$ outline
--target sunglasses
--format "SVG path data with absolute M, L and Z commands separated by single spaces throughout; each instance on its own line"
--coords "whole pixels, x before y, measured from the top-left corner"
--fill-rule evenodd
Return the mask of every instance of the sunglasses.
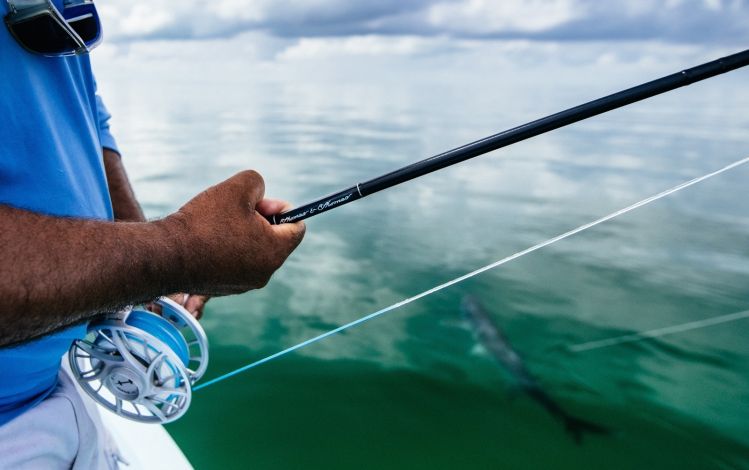
M 83 54 L 88 53 L 100 43 L 102 38 L 101 26 L 97 12 L 92 0 L 65 0 L 62 14 L 50 0 L 7 0 L 10 12 L 5 16 L 5 22 L 10 32 L 20 45 L 30 52 L 46 56 L 61 56 Z

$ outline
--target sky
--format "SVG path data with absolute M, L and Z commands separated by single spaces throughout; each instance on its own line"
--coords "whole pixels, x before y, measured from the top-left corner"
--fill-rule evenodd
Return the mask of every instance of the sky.
M 252 63 L 256 72 L 265 66 L 265 73 L 289 74 L 287 66 L 305 64 L 314 74 L 321 70 L 369 69 L 383 76 L 382 70 L 414 68 L 415 63 L 434 74 L 446 67 L 458 68 L 461 62 L 495 61 L 494 71 L 510 64 L 613 64 L 637 62 L 668 67 L 687 64 L 742 50 L 749 44 L 749 0 L 635 0 L 621 1 L 573 0 L 216 0 L 209 2 L 194 0 L 110 0 L 96 2 L 104 23 L 105 43 L 94 55 L 105 71 L 123 68 L 179 69 L 184 73 L 201 73 L 195 65 L 197 59 L 230 74 Z
M 679 43 L 730 43 L 749 40 L 749 2 L 744 0 L 633 0 L 625 1 L 569 0 L 385 0 L 370 1 L 336 0 L 218 0 L 211 2 L 192 0 L 111 0 L 98 3 L 102 14 L 106 16 L 109 38 L 116 42 L 156 39 L 226 38 L 250 31 L 258 31 L 273 37 L 295 40 L 302 38 L 341 38 L 366 35 L 468 38 L 475 39 L 519 39 L 564 41 L 575 40 L 633 40 L 654 39 Z

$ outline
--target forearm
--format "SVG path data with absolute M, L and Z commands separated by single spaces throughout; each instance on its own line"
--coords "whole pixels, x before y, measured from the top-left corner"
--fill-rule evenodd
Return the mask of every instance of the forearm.
M 149 223 L 110 222 L 52 217 L 10 207 L 0 205 L 0 272 L 0 298 L 4 299 L 0 317 L 0 346 L 21 342 L 81 321 L 103 311 L 115 309 L 131 303 L 146 301 L 167 293 L 181 290 L 184 286 L 176 273 L 181 273 L 179 263 L 180 257 L 179 236 L 172 236 L 172 226 L 167 220 Z
M 264 182 L 256 172 L 244 171 L 202 192 L 169 217 L 156 222 L 114 222 L 52 217 L 6 206 L 0 205 L 0 296 L 4 300 L 0 312 L 0 346 L 21 342 L 89 318 L 98 313 L 175 292 L 187 292 L 210 295 L 226 295 L 263 287 L 304 236 L 304 223 L 271 225 L 266 221 L 266 216 L 282 212 L 290 206 L 279 201 L 263 199 Z
M 109 190 L 110 197 L 112 202 L 115 220 L 120 221 L 144 221 L 146 220 L 142 210 L 135 196 L 119 154 L 104 147 L 103 152 L 104 163 Z

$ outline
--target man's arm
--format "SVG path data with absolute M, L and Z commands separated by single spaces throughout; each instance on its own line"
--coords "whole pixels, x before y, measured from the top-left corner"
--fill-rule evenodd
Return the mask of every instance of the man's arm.
M 281 201 L 263 200 L 264 186 L 262 179 L 256 172 L 246 171 L 204 191 L 175 213 L 162 220 L 151 222 L 112 222 L 53 217 L 0 205 L 0 295 L 4 302 L 0 314 L 0 346 L 22 342 L 89 318 L 100 312 L 150 300 L 174 292 L 191 292 L 210 295 L 232 294 L 264 286 L 270 277 L 303 238 L 304 224 L 270 225 L 262 216 L 283 211 L 287 207 Z
M 106 176 L 109 188 L 109 192 L 113 208 L 115 220 L 120 221 L 128 221 L 145 222 L 146 218 L 136 198 L 120 156 L 120 154 L 108 148 L 103 148 L 103 154 Z

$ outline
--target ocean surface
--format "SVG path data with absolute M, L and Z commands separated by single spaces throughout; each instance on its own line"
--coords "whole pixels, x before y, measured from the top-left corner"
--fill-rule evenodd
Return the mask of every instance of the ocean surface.
M 733 320 L 646 339 L 581 350 L 574 345 L 749 311 L 749 164 L 719 176 L 223 382 L 195 392 L 189 414 L 167 428 L 196 468 L 316 469 L 679 468 L 749 468 L 749 319 L 738 314 Z M 210 379 L 411 296 L 676 185 L 749 156 L 749 71 L 738 71 L 570 126 L 402 185 L 309 220 L 306 239 L 264 290 L 210 301 L 203 322 L 211 343 Z M 408 72 L 376 65 L 360 73 L 345 67 L 323 73 L 324 64 L 273 69 L 239 63 L 224 71 L 195 65 L 193 73 L 163 65 L 152 73 L 140 66 L 124 74 L 115 55 L 102 58 L 98 84 L 115 117 L 112 122 L 137 193 L 149 217 L 164 217 L 203 189 L 249 167 L 266 177 L 267 195 L 301 203 L 459 145 L 711 58 L 684 53 L 670 62 L 626 60 L 588 64 L 565 63 L 483 62 L 473 69 L 457 60 L 456 71 L 422 72 L 416 59 Z M 477 297 L 549 396 L 571 414 L 610 429 L 608 436 L 586 435 L 578 444 L 549 413 L 518 390 L 515 381 L 478 343 L 458 308 L 465 295 Z

